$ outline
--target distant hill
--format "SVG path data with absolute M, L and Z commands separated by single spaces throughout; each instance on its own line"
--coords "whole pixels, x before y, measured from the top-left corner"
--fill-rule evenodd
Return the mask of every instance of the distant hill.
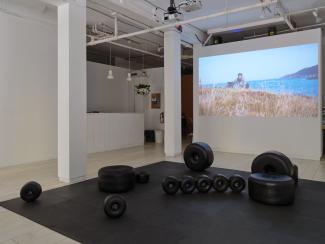
M 305 68 L 293 74 L 286 75 L 280 78 L 283 79 L 293 79 L 297 78 L 310 79 L 318 79 L 318 65 L 313 66 L 308 68 Z

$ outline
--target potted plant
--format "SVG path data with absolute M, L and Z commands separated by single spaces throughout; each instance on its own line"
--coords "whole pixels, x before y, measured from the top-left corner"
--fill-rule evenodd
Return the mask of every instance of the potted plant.
M 150 87 L 151 86 L 147 84 L 143 84 L 139 83 L 141 84 L 135 85 L 135 90 L 137 95 L 141 95 L 145 96 L 149 94 L 151 90 Z

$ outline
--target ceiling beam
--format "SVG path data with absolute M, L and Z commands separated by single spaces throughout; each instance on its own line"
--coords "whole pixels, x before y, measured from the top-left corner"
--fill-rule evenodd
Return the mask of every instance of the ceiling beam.
M 279 0 L 277 4 L 277 8 L 279 12 L 284 18 L 285 22 L 289 28 L 293 31 L 296 29 L 290 18 L 289 14 L 288 16 L 289 11 L 285 8 L 282 2 L 282 0 Z
M 125 13 L 121 13 L 121 9 L 116 9 L 114 8 L 115 4 L 112 4 L 108 7 L 95 1 L 91 0 L 87 1 L 87 8 L 93 11 L 103 15 L 113 20 L 114 20 L 114 17 L 118 17 L 118 22 L 124 24 L 124 25 L 128 25 L 140 30 L 143 29 L 148 29 L 153 28 L 153 27 L 147 24 L 129 16 L 124 14 Z M 182 40 L 182 45 L 188 48 L 193 48 L 193 47 L 186 39 Z M 198 29 L 190 28 L 188 25 L 188 31 L 192 33 L 195 32 L 199 34 L 202 36 L 204 35 L 203 31 L 198 33 Z M 157 32 L 151 32 L 152 35 L 161 38 L 163 38 L 163 34 L 162 30 Z M 135 37 L 137 38 L 147 42 L 156 43 L 157 45 L 157 41 L 153 42 L 140 37 Z M 91 6 L 96 4 L 97 8 L 101 8 L 108 12 L 108 13 L 104 12 L 101 10 Z M 125 34 L 121 31 L 118 32 Z
M 152 52 L 137 48 L 133 47 L 123 44 L 115 42 L 110 42 L 110 44 L 124 48 L 145 54 L 153 56 L 160 58 L 162 58 L 165 56 L 157 54 Z M 90 35 L 86 35 L 91 38 L 93 37 Z
M 284 23 L 285 22 L 285 18 L 283 17 L 276 17 L 278 18 L 263 19 L 265 20 L 256 21 L 243 24 L 230 26 L 226 27 L 221 27 L 207 30 L 208 34 L 216 34 L 228 32 L 238 30 L 254 28 L 258 27 L 263 26 L 280 23 Z
M 40 0 L 40 1 L 50 5 L 57 6 L 61 5 L 62 4 L 67 2 L 68 1 L 60 0 Z
M 297 29 L 296 28 L 292 22 L 291 21 L 289 17 L 287 16 L 284 17 L 285 22 L 289 28 L 293 31 Z

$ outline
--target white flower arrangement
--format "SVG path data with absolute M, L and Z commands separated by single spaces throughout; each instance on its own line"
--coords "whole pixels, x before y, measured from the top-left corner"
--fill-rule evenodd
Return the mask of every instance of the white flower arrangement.
M 151 92 L 150 85 L 146 84 L 141 84 L 141 83 L 137 85 L 135 85 L 135 88 L 136 94 L 145 96 L 149 94 Z

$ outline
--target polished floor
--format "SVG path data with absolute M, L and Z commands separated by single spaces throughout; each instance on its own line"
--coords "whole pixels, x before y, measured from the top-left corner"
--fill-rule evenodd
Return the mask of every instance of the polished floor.
M 21 185 L 30 180 L 35 180 L 41 183 L 44 190 L 51 189 L 65 185 L 57 180 L 57 163 L 55 159 L 50 161 L 40 162 L 4 168 L 0 168 L 0 201 L 7 200 L 18 196 Z M 45 243 L 49 244 L 56 243 L 77 243 L 70 239 L 33 222 L 0 207 L 0 244 L 27 243 Z M 144 165 L 159 161 L 166 160 L 178 162 L 182 162 L 182 157 L 170 158 L 164 156 L 162 145 L 149 144 L 142 147 L 137 147 L 109 152 L 90 154 L 88 157 L 86 178 L 91 178 L 96 177 L 99 168 L 106 165 L 121 164 L 128 164 L 135 167 Z M 213 166 L 240 170 L 249 171 L 254 155 L 235 154 L 227 153 L 215 152 L 215 161 Z M 325 182 L 325 161 L 316 161 L 292 159 L 298 165 L 300 178 L 308 179 Z

